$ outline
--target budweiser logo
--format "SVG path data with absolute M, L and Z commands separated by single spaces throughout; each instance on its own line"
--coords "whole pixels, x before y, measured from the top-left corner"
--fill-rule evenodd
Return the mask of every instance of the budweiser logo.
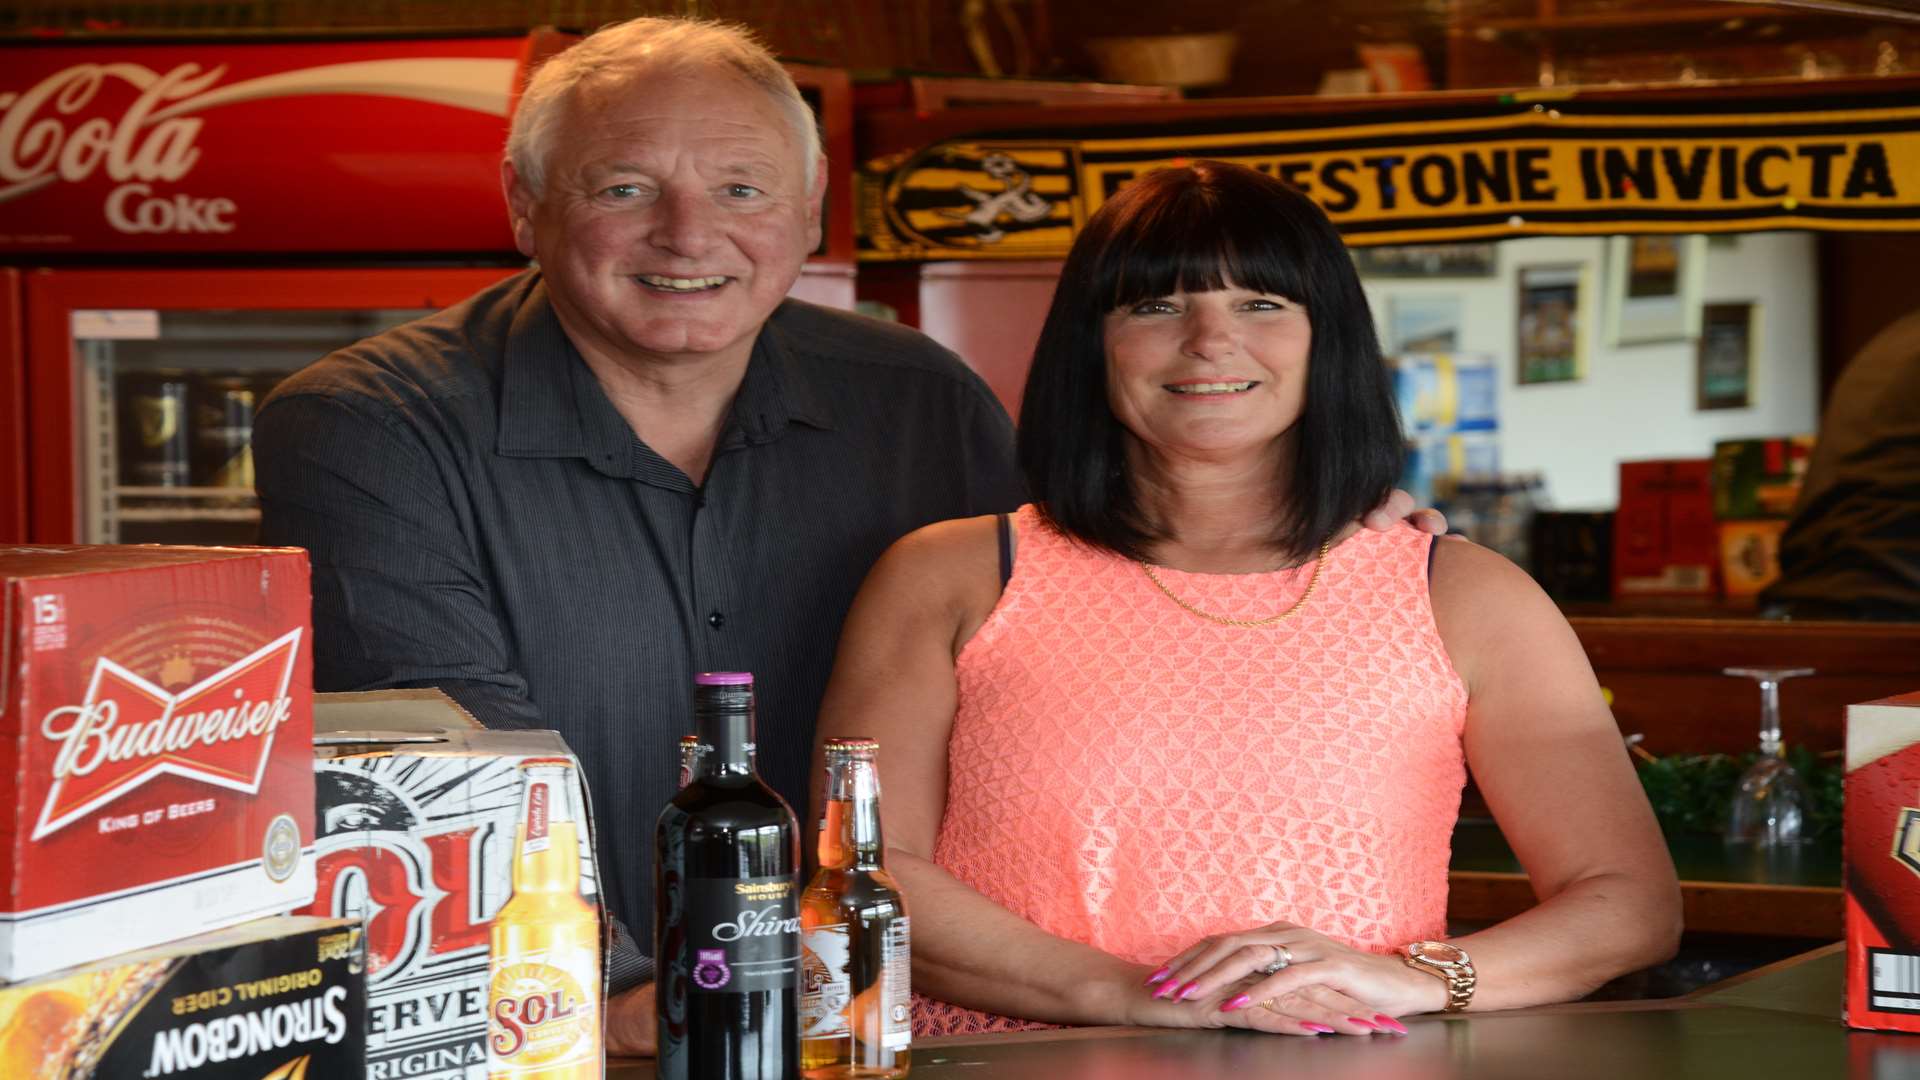
M 172 694 L 104 656 L 97 661 L 83 702 L 53 709 L 42 719 L 40 734 L 59 746 L 53 765 L 53 782 L 31 839 L 40 840 L 162 775 L 173 775 L 249 794 L 257 793 L 278 727 L 288 719 L 292 705 L 288 693 L 302 631 L 297 628 L 178 694 Z

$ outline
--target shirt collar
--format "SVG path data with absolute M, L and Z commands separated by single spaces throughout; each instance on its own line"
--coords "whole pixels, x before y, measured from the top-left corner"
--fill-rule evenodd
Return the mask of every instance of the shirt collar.
M 504 354 L 497 452 L 510 457 L 585 457 L 603 471 L 624 475 L 636 439 L 561 326 L 542 280 L 536 279 L 511 321 Z M 776 441 L 793 421 L 826 431 L 832 428 L 828 397 L 810 357 L 797 356 L 780 324 L 791 302 L 784 302 L 758 335 L 719 450 L 743 443 L 754 445 Z

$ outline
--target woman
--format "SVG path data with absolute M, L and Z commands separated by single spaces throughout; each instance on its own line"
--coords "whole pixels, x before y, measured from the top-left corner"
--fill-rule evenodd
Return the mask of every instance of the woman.
M 819 733 L 880 739 L 889 863 L 913 906 L 918 1031 L 996 1030 L 1041 1023 L 1248 1027 L 1283 1034 L 1403 1032 L 1397 1017 L 1446 1008 L 1498 1009 L 1576 998 L 1616 975 L 1671 956 L 1679 933 L 1678 892 L 1670 859 L 1576 637 L 1529 576 L 1487 549 L 1402 528 L 1376 533 L 1352 523 L 1386 494 L 1399 470 L 1401 440 L 1366 300 L 1337 231 L 1308 198 L 1252 169 L 1206 161 L 1144 176 L 1095 213 L 1071 251 L 1037 348 L 1020 421 L 1020 458 L 1035 500 L 1005 527 L 994 517 L 939 523 L 902 538 L 874 569 L 850 612 Z M 1468 766 L 1541 898 L 1536 909 L 1481 932 L 1444 943 L 1449 840 Z

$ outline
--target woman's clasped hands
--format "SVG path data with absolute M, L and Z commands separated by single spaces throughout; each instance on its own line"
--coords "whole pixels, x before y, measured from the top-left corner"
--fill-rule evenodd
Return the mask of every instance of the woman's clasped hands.
M 1257 929 L 1203 938 L 1148 976 L 1143 993 L 1159 1004 L 1148 1006 L 1156 1015 L 1146 1023 L 1167 1024 L 1166 1005 L 1187 1010 L 1186 1025 L 1210 1027 L 1236 1026 L 1278 1034 L 1303 1035 L 1407 1034 L 1397 1016 L 1440 1010 L 1447 1000 L 1444 982 L 1407 966 L 1399 957 L 1359 951 L 1302 926 L 1278 922 Z

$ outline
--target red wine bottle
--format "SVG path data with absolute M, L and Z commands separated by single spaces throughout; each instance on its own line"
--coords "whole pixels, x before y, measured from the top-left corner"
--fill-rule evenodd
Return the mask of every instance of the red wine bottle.
M 703 749 L 689 782 L 661 812 L 656 831 L 656 925 L 658 1076 L 663 1080 L 799 1080 L 797 1000 L 800 962 L 799 833 L 793 810 L 756 773 L 753 760 L 754 717 L 752 676 L 744 673 L 708 673 L 695 679 L 695 722 Z

